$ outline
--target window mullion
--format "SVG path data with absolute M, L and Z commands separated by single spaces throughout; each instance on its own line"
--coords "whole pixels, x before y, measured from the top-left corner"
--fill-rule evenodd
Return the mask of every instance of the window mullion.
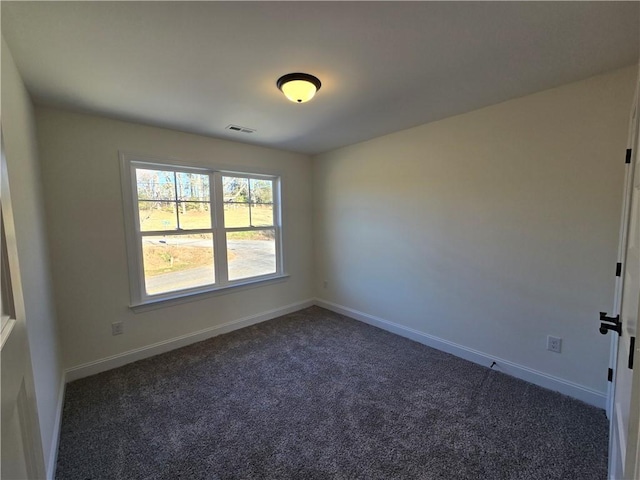
M 215 233 L 214 238 L 216 246 L 215 255 L 216 278 L 223 285 L 228 283 L 227 243 L 226 240 L 226 234 L 224 226 L 224 196 L 222 178 L 222 173 L 216 172 L 213 176 L 213 182 L 209 182 L 214 185 L 213 191 L 214 199 L 212 203 L 212 210 L 215 210 Z
M 213 236 L 214 271 L 215 283 L 217 285 L 221 283 L 221 276 L 218 265 L 219 263 L 218 258 L 220 254 L 220 249 L 218 243 L 219 230 L 217 226 L 217 209 L 216 211 L 217 200 L 215 196 L 218 189 L 215 183 L 215 173 L 210 171 L 208 175 L 209 179 L 209 206 L 210 218 Z
M 233 227 L 225 228 L 226 233 L 227 232 L 236 232 L 251 231 L 272 230 L 277 226 L 273 225 L 263 225 L 265 226 L 261 226 L 237 227 Z
M 176 211 L 176 225 L 178 230 L 181 230 L 180 223 L 179 207 L 178 198 L 178 191 L 177 172 L 175 171 L 173 172 L 174 182 L 174 196 Z
M 249 219 L 249 225 L 253 227 L 252 221 L 252 217 L 251 198 L 251 179 L 247 178 L 248 198 Z
M 142 231 L 139 233 L 140 237 L 147 236 L 176 236 L 185 235 L 183 236 L 202 234 L 211 234 L 215 233 L 213 228 L 209 228 L 205 229 L 181 230 L 154 231 Z

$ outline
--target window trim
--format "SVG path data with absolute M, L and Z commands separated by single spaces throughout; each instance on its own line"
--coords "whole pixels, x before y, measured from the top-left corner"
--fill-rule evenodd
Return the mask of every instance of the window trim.
M 15 322 L 15 308 L 14 299 L 8 253 L 4 222 L 4 215 L 2 211 L 2 207 L 0 202 L 0 294 L 0 337 L 1 339 L 0 344 L 3 345 Z
M 120 162 L 129 284 L 130 288 L 130 308 L 135 311 L 141 311 L 162 306 L 196 300 L 206 295 L 229 293 L 236 290 L 240 287 L 251 288 L 289 277 L 285 270 L 282 219 L 282 176 L 277 173 L 257 168 L 226 167 L 222 165 L 203 166 L 197 162 L 188 163 L 173 158 L 163 158 L 130 152 L 119 151 Z M 167 171 L 200 173 L 209 175 L 211 225 L 211 229 L 185 230 L 167 230 L 166 235 L 183 235 L 195 232 L 211 233 L 214 239 L 213 243 L 215 283 L 207 285 L 150 295 L 146 294 L 141 238 L 148 233 L 159 234 L 159 232 L 141 232 L 136 204 L 138 200 L 135 169 L 142 167 L 147 168 L 156 168 Z M 233 280 L 227 279 L 226 232 L 235 228 L 224 228 L 224 201 L 222 189 L 217 187 L 222 175 L 235 175 L 250 178 L 273 180 L 273 227 L 239 227 L 239 231 L 273 229 L 276 243 L 276 273 Z

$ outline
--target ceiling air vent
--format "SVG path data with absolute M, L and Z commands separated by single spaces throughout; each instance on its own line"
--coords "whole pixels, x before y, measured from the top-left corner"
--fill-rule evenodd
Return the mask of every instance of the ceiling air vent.
M 249 133 L 253 133 L 257 130 L 249 128 L 231 124 L 226 127 L 227 131 L 228 130 L 241 133 L 246 133 L 251 134 Z

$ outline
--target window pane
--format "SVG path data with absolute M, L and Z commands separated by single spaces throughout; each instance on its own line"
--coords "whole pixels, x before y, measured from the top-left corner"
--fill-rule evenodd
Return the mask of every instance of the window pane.
M 147 201 L 139 201 L 139 218 L 141 231 L 159 231 L 176 230 L 177 226 L 176 209 L 176 204 L 173 202 Z
M 272 230 L 259 230 L 261 231 L 227 232 L 227 246 L 228 272 L 229 280 L 235 280 L 276 273 L 276 263 L 275 232 Z
M 150 295 L 176 291 L 184 289 L 213 284 L 215 280 L 213 249 L 213 234 L 203 234 L 202 235 L 142 236 L 142 243 L 146 292 Z
M 272 180 L 254 179 L 250 179 L 251 203 L 273 203 L 273 184 Z
M 248 182 L 247 178 L 228 176 L 222 176 L 223 188 L 223 192 L 224 202 L 249 202 Z
M 211 223 L 210 204 L 202 202 L 178 202 L 179 213 L 179 221 L 181 229 L 211 229 Z
M 273 226 L 273 204 L 251 204 L 251 220 L 252 226 L 258 227 L 263 226 Z
M 249 216 L 249 204 L 239 203 L 224 203 L 224 213 L 225 227 L 229 228 L 240 227 L 250 227 Z
M 188 201 L 210 201 L 209 176 L 207 175 L 183 172 L 176 172 L 178 188 L 178 199 Z
M 137 192 L 139 200 L 175 200 L 175 188 L 174 173 L 169 171 L 152 170 L 142 169 L 136 169 Z

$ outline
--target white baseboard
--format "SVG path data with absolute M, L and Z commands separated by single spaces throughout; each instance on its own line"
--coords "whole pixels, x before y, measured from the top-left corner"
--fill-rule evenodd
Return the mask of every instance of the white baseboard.
M 559 392 L 600 408 L 605 409 L 607 397 L 605 392 L 600 392 L 564 379 L 547 374 L 528 367 L 469 348 L 383 319 L 363 312 L 318 298 L 316 298 L 315 304 L 319 306 L 418 342 L 433 348 L 452 354 L 456 356 L 487 367 L 496 362 L 494 369 L 545 388 Z
M 336 312 L 459 357 L 487 367 L 496 362 L 494 369 L 529 382 L 567 395 L 603 409 L 606 407 L 606 394 L 561 378 L 497 357 L 383 319 L 351 308 L 317 298 L 299 302 L 258 314 L 236 320 L 188 334 L 70 368 L 65 371 L 66 383 L 99 373 L 201 341 L 213 337 L 297 311 L 315 304 L 326 309 Z M 56 420 L 56 439 L 59 432 L 60 418 Z M 55 465 L 52 454 L 49 463 L 49 469 Z M 61 415 L 63 397 L 60 398 L 59 413 Z M 61 396 L 65 393 L 61 388 Z
M 109 370 L 140 360 L 192 344 L 206 339 L 265 321 L 309 307 L 315 304 L 313 298 L 299 302 L 258 314 L 230 321 L 222 324 L 139 348 L 66 369 L 66 381 L 69 382 Z
M 48 461 L 46 468 L 46 476 L 47 480 L 54 480 L 55 476 L 57 461 L 60 436 L 63 410 L 66 385 L 66 377 L 65 372 L 62 372 L 61 383 L 60 381 L 59 390 L 56 408 L 56 414 L 52 436 L 51 444 Z

